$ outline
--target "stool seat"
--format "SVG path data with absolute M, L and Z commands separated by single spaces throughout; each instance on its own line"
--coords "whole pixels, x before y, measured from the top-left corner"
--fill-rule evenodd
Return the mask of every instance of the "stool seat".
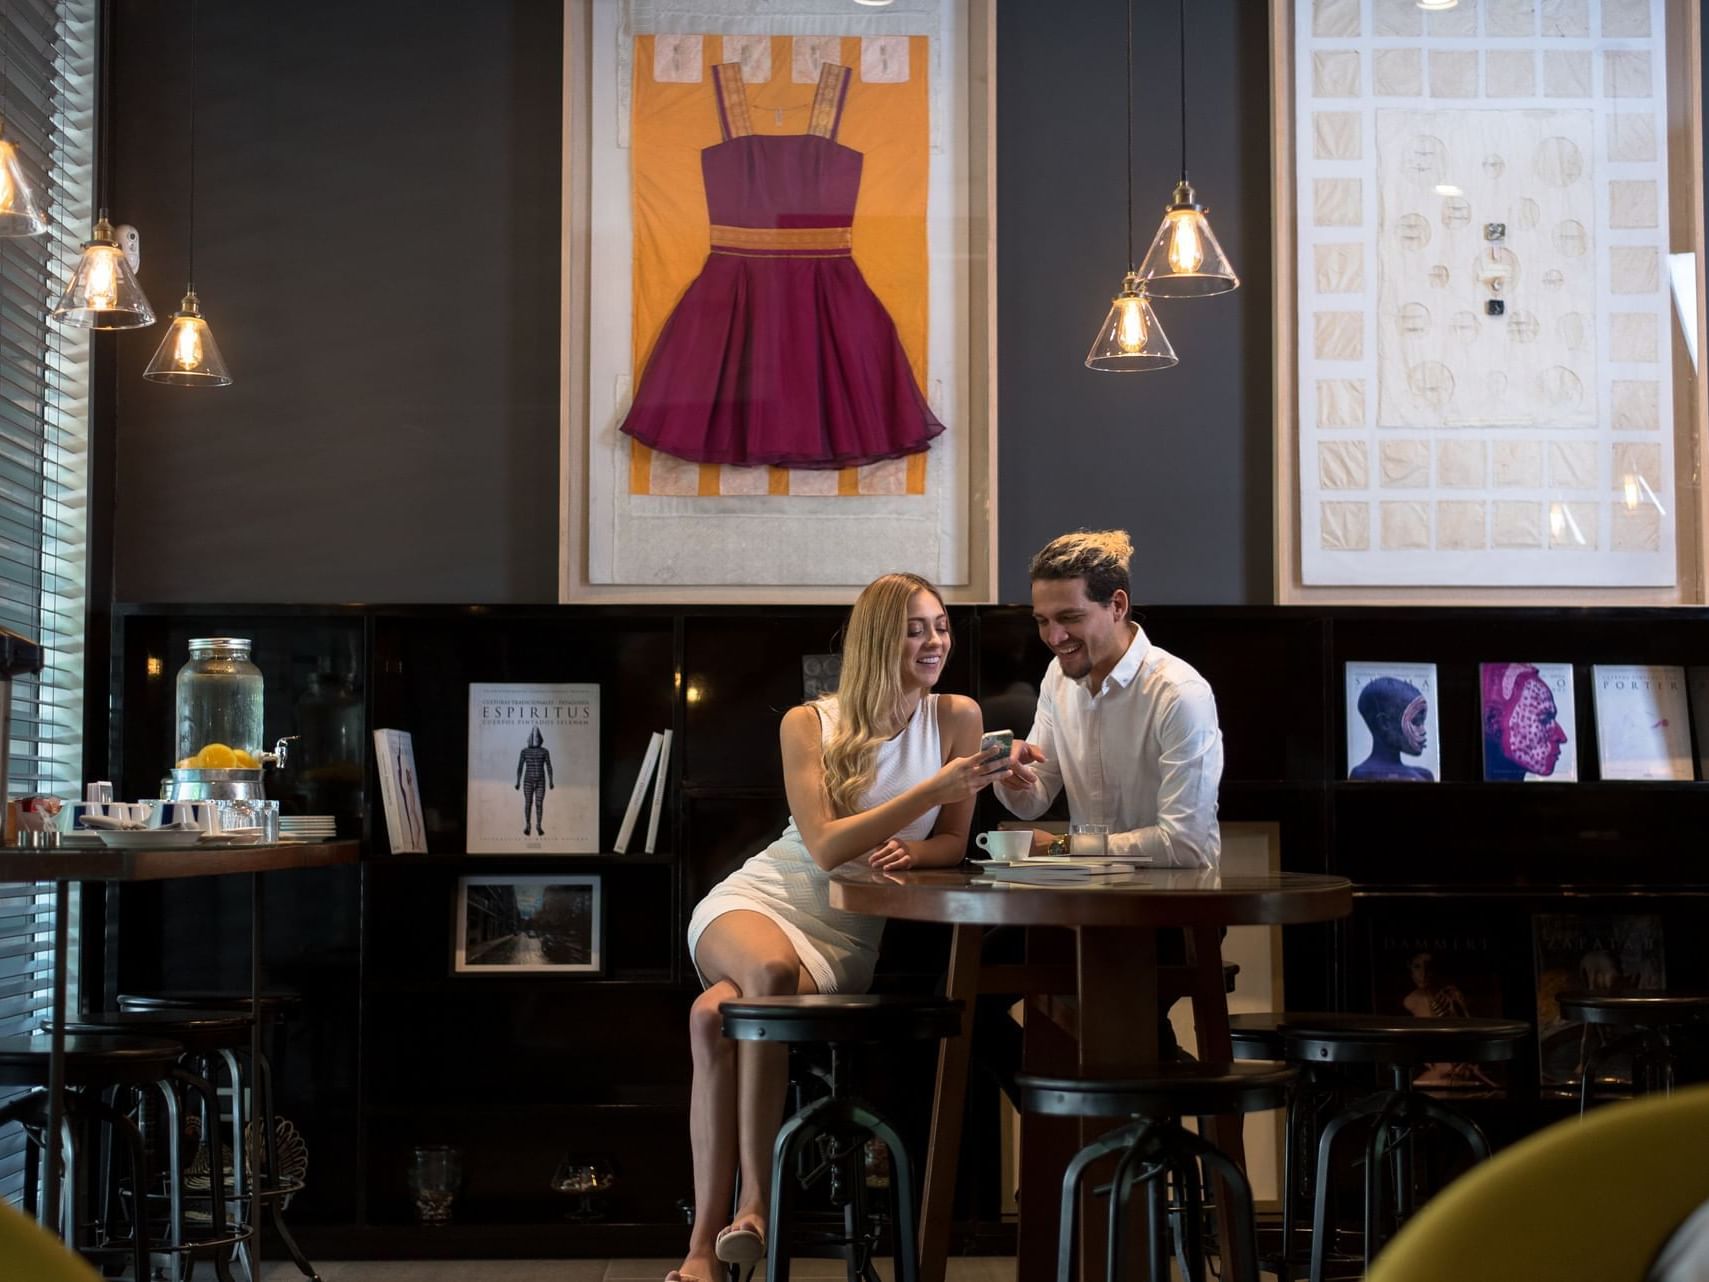
M 731 1039 L 799 1043 L 867 1043 L 940 1040 L 960 1034 L 963 1002 L 942 997 L 904 994 L 813 994 L 725 1002 L 719 1006 L 724 1036 Z
M 1017 1075 L 1016 1082 L 1022 1096 L 1023 1110 L 1045 1115 L 1098 1118 L 1131 1117 L 1159 1118 L 1252 1112 L 1281 1107 L 1296 1070 L 1286 1064 L 1255 1062 L 1228 1063 L 1169 1062 L 1152 1066 L 1139 1075 L 1120 1079 L 1070 1078 Z
M 180 1043 L 187 1053 L 197 1055 L 246 1047 L 253 1020 L 246 1012 L 184 1010 L 113 1011 L 88 1014 L 67 1021 L 66 1030 L 71 1035 L 95 1035 L 111 1033 L 164 1038 Z M 44 1033 L 51 1027 L 43 1025 Z
M 117 1000 L 121 1011 L 145 1010 L 251 1011 L 251 1000 L 247 993 L 219 990 L 198 990 L 194 991 L 175 991 L 152 994 L 120 994 Z M 262 993 L 259 998 L 260 1014 L 264 1024 L 275 1024 L 293 1016 L 302 1006 L 302 995 L 294 993 Z
M 1282 1030 L 1282 1024 L 1289 1021 L 1322 1021 L 1336 1018 L 1334 1014 L 1324 1013 L 1249 1012 L 1229 1015 L 1231 1040 L 1236 1057 L 1241 1059 L 1284 1060 L 1286 1051 L 1286 1037 Z
M 1590 1024 L 1654 1028 L 1704 1023 L 1709 1021 L 1709 993 L 1666 992 L 1593 993 L 1587 992 L 1562 993 L 1556 1000 L 1562 1017 Z
M 165 1080 L 184 1051 L 181 1044 L 167 1039 L 108 1034 L 68 1034 L 65 1039 L 65 1083 L 72 1087 L 148 1084 Z M 0 1036 L 0 1086 L 47 1086 L 49 1078 L 50 1037 L 41 1034 Z
M 1511 1061 L 1531 1034 L 1530 1025 L 1520 1021 L 1485 1018 L 1425 1019 L 1407 1016 L 1348 1014 L 1288 1015 L 1279 1021 L 1288 1059 L 1316 1063 L 1358 1063 L 1403 1067 L 1441 1061 L 1488 1063 Z

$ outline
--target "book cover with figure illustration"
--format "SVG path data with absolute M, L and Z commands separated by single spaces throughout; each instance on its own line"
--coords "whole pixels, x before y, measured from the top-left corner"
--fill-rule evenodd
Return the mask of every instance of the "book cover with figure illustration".
M 1504 1013 L 1501 974 L 1503 954 L 1494 932 L 1476 923 L 1447 923 L 1435 928 L 1403 925 L 1373 927 L 1372 985 L 1373 1014 L 1427 1018 L 1501 1017 Z M 1488 1089 L 1502 1085 L 1500 1071 L 1493 1066 L 1468 1063 L 1434 1063 L 1426 1065 L 1414 1085 L 1445 1088 Z
M 1651 665 L 1594 665 L 1593 675 L 1598 753 L 1602 779 L 1645 780 L 1692 780 L 1694 775 L 1688 714 L 1685 669 L 1677 666 Z
M 1603 1051 L 1622 1031 L 1608 1026 L 1583 1024 L 1563 1017 L 1557 1000 L 1564 993 L 1587 991 L 1609 993 L 1663 990 L 1666 984 L 1662 921 L 1657 914 L 1538 914 L 1533 920 L 1536 968 L 1540 1079 L 1542 1086 L 1578 1086 L 1588 1063 L 1592 1064 L 1597 1084 L 1616 1085 L 1631 1082 L 1631 1056 L 1620 1050 Z
M 574 854 L 599 852 L 599 686 L 590 684 L 490 683 L 469 686 L 469 734 L 466 850 L 470 853 Z
M 1505 662 L 1480 664 L 1481 708 L 1480 730 L 1483 744 L 1483 776 L 1486 781 L 1577 781 L 1576 721 L 1572 663 Z
M 1433 782 L 1440 778 L 1440 757 L 1436 665 L 1415 663 L 1348 662 L 1345 666 L 1347 758 L 1348 779 L 1358 781 L 1392 781 Z

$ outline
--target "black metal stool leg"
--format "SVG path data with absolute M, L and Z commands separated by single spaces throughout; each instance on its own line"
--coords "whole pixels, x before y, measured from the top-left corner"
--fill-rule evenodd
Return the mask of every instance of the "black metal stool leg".
M 885 1145 L 889 1152 L 891 1169 L 893 1253 L 896 1267 L 896 1282 L 919 1282 L 915 1191 L 910 1160 L 901 1138 L 889 1121 L 862 1103 L 856 1102 L 849 1109 L 852 1121 Z
M 1093 1162 L 1124 1147 L 1138 1136 L 1143 1127 L 1129 1126 L 1110 1132 L 1092 1142 L 1075 1154 L 1067 1166 L 1063 1179 L 1058 1252 L 1057 1282 L 1073 1282 L 1075 1271 L 1075 1246 L 1079 1192 L 1085 1171 Z
M 1460 1136 L 1471 1152 L 1475 1162 L 1487 1161 L 1491 1155 L 1491 1149 L 1486 1136 L 1478 1125 L 1454 1109 L 1427 1096 L 1417 1096 L 1415 1107 L 1423 1116 Z
M 796 1155 L 824 1131 L 823 1121 L 832 1115 L 832 1100 L 820 1100 L 787 1119 L 779 1130 L 773 1149 L 773 1164 L 768 1229 L 767 1282 L 787 1282 L 789 1274 L 788 1227 L 785 1214 L 787 1190 L 792 1181 L 789 1173 Z
M 1148 1145 L 1152 1136 L 1152 1128 L 1148 1123 L 1140 1129 L 1118 1162 L 1111 1185 L 1108 1211 L 1105 1276 L 1107 1282 L 1114 1282 L 1122 1277 L 1126 1223 L 1130 1216 L 1131 1192 L 1136 1181 L 1136 1170 L 1146 1161 Z M 1157 1242 L 1162 1226 L 1154 1180 L 1147 1186 L 1147 1212 L 1150 1235 L 1148 1250 L 1152 1262 L 1150 1272 L 1154 1279 L 1162 1277 L 1157 1268 Z
M 1215 1171 L 1230 1201 L 1227 1220 L 1230 1233 L 1238 1236 L 1240 1243 L 1238 1251 L 1233 1243 L 1224 1244 L 1224 1260 L 1237 1259 L 1242 1261 L 1241 1273 L 1232 1282 L 1258 1282 L 1255 1217 L 1250 1184 L 1242 1169 L 1219 1149 L 1200 1138 L 1183 1131 L 1178 1140 L 1184 1150 L 1194 1153 L 1204 1167 Z M 1225 1272 L 1225 1279 L 1233 1276 Z
M 1332 1181 L 1329 1177 L 1335 1142 L 1346 1127 L 1380 1112 L 1387 1105 L 1388 1093 L 1384 1092 L 1360 1100 L 1335 1117 L 1326 1125 L 1320 1138 L 1315 1172 L 1314 1209 L 1309 1282 L 1323 1282 L 1328 1250 L 1328 1201 Z

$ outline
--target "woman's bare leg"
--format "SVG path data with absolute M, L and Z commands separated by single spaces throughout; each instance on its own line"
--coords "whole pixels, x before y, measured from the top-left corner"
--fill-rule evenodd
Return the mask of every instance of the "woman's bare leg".
M 692 1066 L 692 1081 L 689 1119 L 696 1208 L 688 1252 L 678 1274 L 704 1282 L 715 1282 L 722 1272 L 714 1253 L 717 1230 L 723 1225 L 733 1198 L 736 1166 L 736 1045 L 722 1037 L 718 1004 L 741 996 L 733 982 L 723 979 L 713 983 L 692 1003 L 689 1020 Z
M 741 1176 L 740 1203 L 733 1222 L 766 1234 L 769 1207 L 772 1149 L 781 1121 L 787 1082 L 787 1049 L 779 1044 L 743 1041 L 736 1046 L 735 1102 L 736 1144 Z M 696 954 L 702 974 L 735 984 L 742 997 L 780 996 L 818 991 L 789 940 L 774 922 L 760 913 L 737 911 L 719 916 L 702 934 Z M 717 1208 L 707 1205 L 708 1219 L 721 1214 Z

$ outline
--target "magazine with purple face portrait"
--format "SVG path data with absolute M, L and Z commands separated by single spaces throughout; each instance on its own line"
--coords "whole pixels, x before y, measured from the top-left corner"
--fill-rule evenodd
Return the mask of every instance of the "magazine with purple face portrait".
M 1483 776 L 1486 781 L 1574 781 L 1578 780 L 1573 669 L 1570 663 L 1502 662 L 1480 664 Z

